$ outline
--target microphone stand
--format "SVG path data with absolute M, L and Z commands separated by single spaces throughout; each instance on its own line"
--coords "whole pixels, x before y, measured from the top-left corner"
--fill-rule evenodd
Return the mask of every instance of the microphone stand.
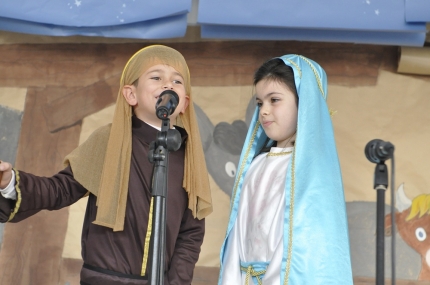
M 374 188 L 377 192 L 376 242 L 376 285 L 384 285 L 384 273 L 385 269 L 384 262 L 385 257 L 384 252 L 384 246 L 385 238 L 384 234 L 385 230 L 385 192 L 388 186 L 388 174 L 385 162 L 387 159 L 392 158 L 391 204 L 392 244 L 392 284 L 395 285 L 395 229 L 396 221 L 395 223 L 394 194 L 394 146 L 389 142 L 385 142 L 379 139 L 375 139 L 366 144 L 365 151 L 365 155 L 369 161 L 377 164 L 375 168 L 374 179 Z
M 151 258 L 150 262 L 149 285 L 160 285 L 164 284 L 164 268 L 166 220 L 166 209 L 168 173 L 168 155 L 169 151 L 175 151 L 179 149 L 181 145 L 181 136 L 178 130 L 174 129 L 170 129 L 170 120 L 167 116 L 162 122 L 161 131 L 157 133 L 157 139 L 151 142 L 149 149 L 149 154 L 148 159 L 154 166 L 152 181 L 153 212 L 151 240 L 150 245 L 150 254 Z
M 377 192 L 377 202 L 376 241 L 376 285 L 384 285 L 384 257 L 385 259 L 384 251 L 384 247 L 385 237 L 384 233 L 385 223 L 385 192 L 387 188 L 388 184 L 388 176 L 387 167 L 384 161 L 380 161 L 375 167 L 374 182 L 374 188 Z

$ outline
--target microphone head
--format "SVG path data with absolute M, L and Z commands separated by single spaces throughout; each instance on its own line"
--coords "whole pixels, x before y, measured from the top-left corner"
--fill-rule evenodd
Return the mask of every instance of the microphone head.
M 367 143 L 365 147 L 365 155 L 368 160 L 373 163 L 382 163 L 386 160 L 390 158 L 391 158 L 394 147 L 390 142 L 386 142 L 382 140 L 378 139 L 374 139 Z
M 162 99 L 166 94 L 174 98 L 175 100 L 176 98 L 176 103 L 180 102 L 179 101 L 179 97 L 177 93 L 173 90 L 169 89 L 167 89 L 160 93 L 160 95 L 157 103 L 157 105 L 159 101 L 160 103 L 160 99 Z
M 179 102 L 179 97 L 177 93 L 174 91 L 169 89 L 164 91 L 160 94 L 155 107 L 156 109 L 156 114 L 158 118 L 162 120 L 167 118 L 172 114 L 173 114 Z
M 379 139 L 375 139 L 370 141 L 369 141 L 365 147 L 365 155 L 368 160 L 373 163 L 379 163 L 380 161 L 380 160 L 377 155 L 376 157 L 376 152 L 375 150 L 377 147 L 379 143 L 383 142 L 383 141 Z

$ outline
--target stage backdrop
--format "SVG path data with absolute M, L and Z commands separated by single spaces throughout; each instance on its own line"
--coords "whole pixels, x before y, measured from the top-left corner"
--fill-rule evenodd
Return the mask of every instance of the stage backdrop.
M 430 280 L 430 265 L 427 261 L 430 254 L 430 221 L 428 199 L 430 180 L 428 175 L 430 150 L 427 146 L 430 138 L 430 81 L 429 77 L 400 74 L 396 73 L 397 47 L 361 45 L 284 42 L 201 42 L 197 43 L 174 43 L 168 44 L 183 53 L 190 67 L 195 102 L 210 179 L 214 211 L 206 220 L 207 230 L 197 268 L 209 267 L 216 270 L 219 265 L 219 250 L 223 240 L 229 212 L 229 202 L 240 151 L 251 113 L 255 106 L 251 84 L 253 71 L 266 59 L 288 53 L 299 53 L 317 61 L 326 69 L 329 81 L 328 104 L 335 113 L 332 118 L 343 176 L 347 207 L 354 277 L 375 277 L 375 228 L 376 193 L 373 189 L 373 174 L 375 166 L 364 157 L 365 144 L 375 138 L 389 141 L 395 145 L 395 189 L 399 190 L 397 231 L 393 233 L 397 239 L 397 278 L 411 280 Z M 85 140 L 97 128 L 110 122 L 112 118 L 120 73 L 128 58 L 145 44 L 54 44 L 32 45 L 0 45 L 2 57 L 0 72 L 0 160 L 11 160 L 19 169 L 48 177 L 61 169 L 63 157 Z M 56 212 L 44 211 L 18 224 L 6 224 L 0 254 L 0 284 L 45 284 L 53 284 L 52 280 L 61 284 L 75 284 L 80 268 L 80 235 L 86 200 L 82 200 L 70 207 Z M 390 274 L 390 246 L 391 238 L 387 219 L 386 256 L 386 276 Z M 386 198 L 388 215 L 391 198 L 387 191 Z M 406 216 L 412 210 L 414 216 L 407 221 Z M 8 152 L 2 151 L 6 141 Z

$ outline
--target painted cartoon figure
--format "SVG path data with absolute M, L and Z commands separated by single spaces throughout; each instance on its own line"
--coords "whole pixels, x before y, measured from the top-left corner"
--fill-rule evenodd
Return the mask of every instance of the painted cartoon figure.
M 422 194 L 417 196 L 411 200 L 407 197 L 404 191 L 404 186 L 402 183 L 398 189 L 396 195 L 396 205 L 397 211 L 395 215 L 396 219 L 396 226 L 399 233 L 403 240 L 421 256 L 421 270 L 418 277 L 418 280 L 430 280 L 430 195 L 426 194 Z M 385 220 L 386 230 L 388 234 L 391 234 L 392 223 L 391 218 L 391 214 L 387 214 Z
M 375 278 L 376 274 L 376 212 L 377 206 L 376 202 L 363 201 L 346 202 L 350 245 L 353 276 L 358 277 Z M 395 241 L 396 251 L 396 278 L 404 280 L 417 280 L 422 267 L 420 255 L 405 242 L 397 232 Z M 391 246 L 392 236 L 385 235 L 385 276 L 391 276 Z M 385 204 L 385 213 L 390 214 L 390 205 Z
M 195 109 L 199 124 L 199 129 L 206 161 L 207 168 L 209 173 L 220 189 L 228 195 L 231 196 L 231 190 L 233 186 L 238 161 L 241 149 L 237 149 L 237 145 L 242 145 L 246 135 L 247 127 L 243 121 L 236 121 L 232 124 L 222 122 L 214 126 L 213 124 L 201 108 L 195 103 Z M 234 148 L 234 142 L 240 141 L 241 139 L 243 141 L 235 146 Z
M 229 196 L 231 196 L 242 146 L 245 140 L 249 124 L 251 120 L 255 107 L 255 95 L 249 101 L 245 116 L 245 121 L 241 120 L 236 120 L 230 124 L 226 122 L 220 122 L 215 127 L 204 111 L 195 103 L 195 109 L 199 124 L 199 130 L 205 155 L 208 171 L 220 189 Z

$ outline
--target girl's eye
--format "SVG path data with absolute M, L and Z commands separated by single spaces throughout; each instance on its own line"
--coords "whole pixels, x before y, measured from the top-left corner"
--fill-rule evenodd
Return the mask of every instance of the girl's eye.
M 271 98 L 271 102 L 274 103 L 278 102 L 280 100 L 277 98 Z
M 257 102 L 256 104 L 259 108 L 260 106 L 261 108 L 262 104 L 261 102 Z
M 183 83 L 179 80 L 174 80 L 173 82 L 176 84 L 181 84 Z
M 161 78 L 156 76 L 152 77 L 151 78 L 151 79 L 156 80 L 161 80 Z

